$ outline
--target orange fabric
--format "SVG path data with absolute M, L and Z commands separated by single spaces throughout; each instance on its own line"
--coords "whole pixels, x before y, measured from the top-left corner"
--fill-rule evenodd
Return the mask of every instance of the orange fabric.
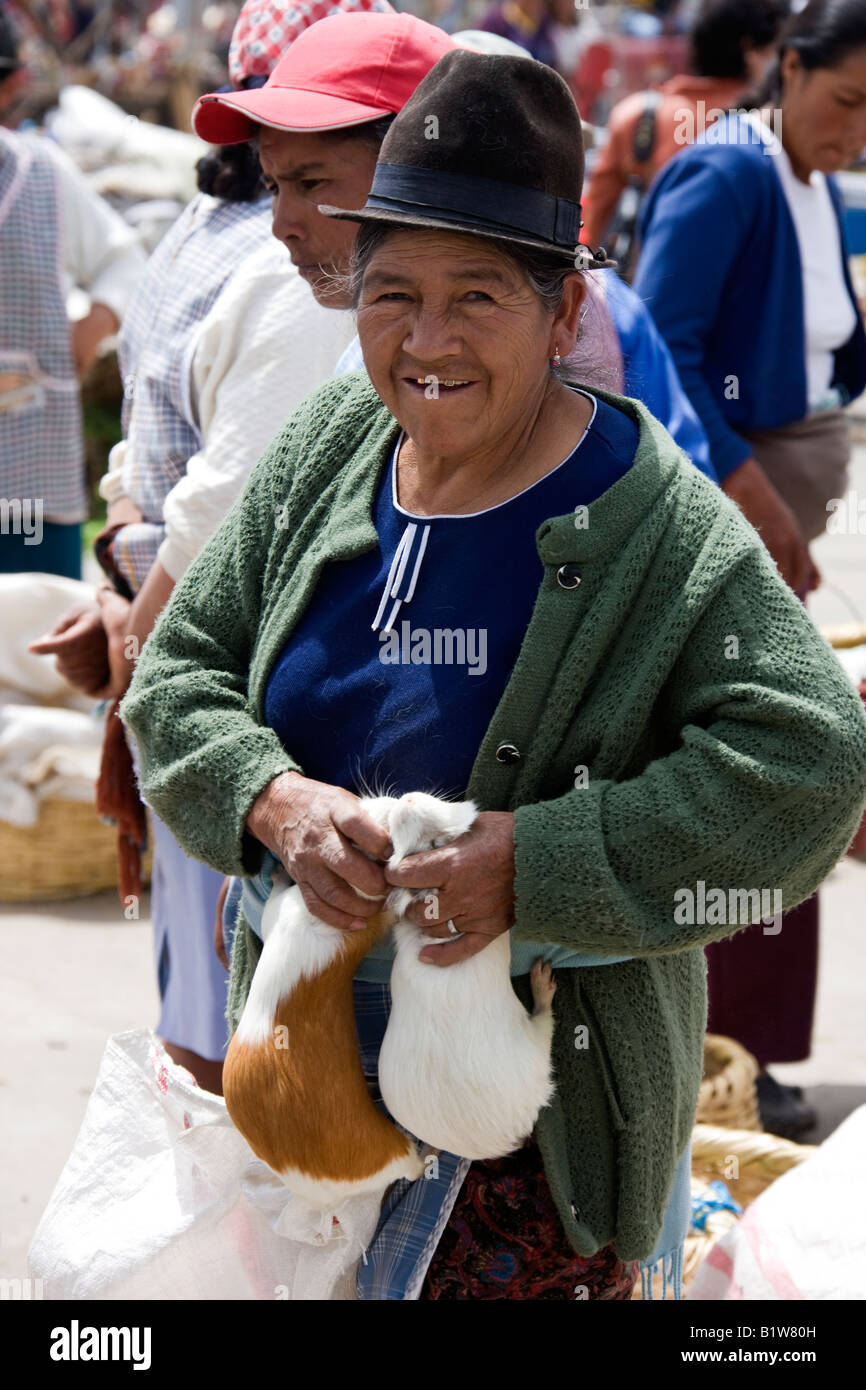
M 117 826 L 118 890 L 122 904 L 132 895 L 139 899 L 142 891 L 141 874 L 141 855 L 146 845 L 147 825 L 145 809 L 139 795 L 132 759 L 126 740 L 125 730 L 118 713 L 120 699 L 115 699 L 109 707 L 102 750 L 100 771 L 96 786 L 96 807 L 100 816 L 113 822 Z
M 703 102 L 703 119 L 713 110 L 724 110 L 737 105 L 743 86 L 742 80 L 720 79 L 682 75 L 671 79 L 659 88 L 662 100 L 656 111 L 656 140 L 650 159 L 638 165 L 633 158 L 635 129 L 646 104 L 646 92 L 632 94 L 614 107 L 609 120 L 610 138 L 600 155 L 582 201 L 584 224 L 582 241 L 594 248 L 602 243 L 619 200 L 631 177 L 639 175 L 647 188 L 658 172 L 678 151 L 687 147 L 675 138 L 687 128 L 685 113 L 692 113 L 695 135 L 700 134 L 703 127 L 699 102 Z

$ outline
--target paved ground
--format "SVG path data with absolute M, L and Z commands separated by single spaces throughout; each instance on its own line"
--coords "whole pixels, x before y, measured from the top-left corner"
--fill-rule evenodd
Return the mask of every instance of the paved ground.
M 0 1152 L 0 1276 L 24 1276 L 26 1248 L 74 1140 L 108 1034 L 154 1023 L 158 1014 L 146 898 L 139 923 L 126 922 L 115 895 L 105 894 L 87 900 L 26 910 L 0 907 L 0 953 L 5 964 L 0 985 L 0 1014 L 4 1023 L 0 1045 L 0 1129 L 5 1141 Z M 818 1010 L 812 1058 L 806 1063 L 773 1069 L 781 1079 L 803 1085 L 820 1114 L 820 1126 L 809 1140 L 824 1138 L 856 1105 L 866 1103 L 866 1040 L 863 975 L 866 886 L 866 865 L 847 859 L 831 875 L 823 892 L 823 928 Z M 812 610 L 818 624 L 844 622 L 851 618 L 842 593 L 866 620 L 866 538 L 857 534 L 822 538 L 815 555 L 830 585 L 814 599 Z M 866 446 L 856 455 L 853 485 L 866 504 Z
M 79 901 L 24 910 L 8 907 L 0 909 L 0 950 L 4 963 L 0 993 L 0 1012 L 3 1022 L 0 1050 L 0 1130 L 5 1138 L 0 1150 L 0 1275 L 24 1277 L 26 1249 L 75 1138 L 108 1036 L 115 1032 L 156 1023 L 158 998 L 154 974 L 149 919 L 149 897 L 143 901 L 140 922 L 125 922 L 117 895 L 108 893 Z

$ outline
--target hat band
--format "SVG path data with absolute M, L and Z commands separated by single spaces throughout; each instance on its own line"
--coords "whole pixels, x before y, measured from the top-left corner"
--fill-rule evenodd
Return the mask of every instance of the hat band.
M 406 213 L 433 212 L 447 217 L 462 216 L 490 228 L 533 236 L 559 247 L 573 249 L 578 242 L 581 224 L 581 205 L 572 200 L 496 180 L 400 164 L 380 163 L 376 167 L 372 188 L 366 204 L 366 208 Z

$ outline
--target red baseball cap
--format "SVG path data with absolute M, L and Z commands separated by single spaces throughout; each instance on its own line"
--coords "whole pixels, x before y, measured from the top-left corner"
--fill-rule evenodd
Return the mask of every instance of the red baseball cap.
M 191 121 L 198 136 L 212 144 L 227 145 L 251 139 L 257 125 L 298 132 L 311 132 L 355 126 L 400 111 L 421 81 L 444 54 L 458 47 L 445 32 L 409 14 L 350 13 L 328 16 L 305 29 L 285 52 L 264 86 L 255 90 L 202 95 L 194 108 Z

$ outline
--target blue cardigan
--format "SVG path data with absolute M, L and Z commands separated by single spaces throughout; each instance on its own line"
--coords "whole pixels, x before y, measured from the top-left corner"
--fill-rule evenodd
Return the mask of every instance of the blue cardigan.
M 644 298 L 673 355 L 682 382 L 709 436 L 713 464 L 720 482 L 753 453 L 743 434 L 786 426 L 805 417 L 808 411 L 802 269 L 796 230 L 772 158 L 747 123 L 733 114 L 708 129 L 693 146 L 669 162 L 650 187 L 641 218 L 642 252 L 633 288 Z M 858 307 L 857 326 L 850 340 L 836 353 L 834 383 L 846 402 L 866 389 L 866 336 Z M 828 183 L 837 213 L 845 283 L 857 309 L 845 252 L 841 196 L 832 178 Z

